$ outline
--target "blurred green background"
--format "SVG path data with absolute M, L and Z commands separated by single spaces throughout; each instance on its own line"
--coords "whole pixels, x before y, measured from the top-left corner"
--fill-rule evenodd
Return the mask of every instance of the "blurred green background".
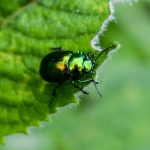
M 110 22 L 104 33 L 101 37 L 101 44 L 103 48 L 111 41 L 118 41 L 122 46 L 117 53 L 113 55 L 111 60 L 107 61 L 97 79 L 103 83 L 97 86 L 104 97 L 100 98 L 93 84 L 88 86 L 89 96 L 81 95 L 80 97 L 81 101 L 79 105 L 72 108 L 66 107 L 60 108 L 58 113 L 50 116 L 51 120 L 51 123 L 40 122 L 43 128 L 32 127 L 28 128 L 29 136 L 21 134 L 17 134 L 5 137 L 6 146 L 4 147 L 0 146 L 0 149 L 5 150 L 92 150 L 150 150 L 150 72 L 150 5 L 148 1 L 146 1 L 136 3 L 134 2 L 132 6 L 127 3 L 118 3 L 114 4 L 116 21 Z

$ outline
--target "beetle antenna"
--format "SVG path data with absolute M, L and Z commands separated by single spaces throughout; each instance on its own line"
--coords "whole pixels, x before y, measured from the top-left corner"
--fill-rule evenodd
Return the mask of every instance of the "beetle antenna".
M 95 62 L 97 58 L 106 51 L 111 48 L 116 46 L 117 45 L 113 45 L 105 49 L 96 57 Z
M 102 96 L 96 85 L 96 83 L 93 77 L 93 73 L 92 75 L 92 79 L 96 89 L 101 97 L 102 97 Z

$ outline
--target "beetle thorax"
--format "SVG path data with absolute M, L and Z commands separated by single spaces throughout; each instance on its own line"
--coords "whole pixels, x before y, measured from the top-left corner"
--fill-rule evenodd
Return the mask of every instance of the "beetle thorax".
M 70 76 L 77 76 L 75 77 L 82 75 L 83 63 L 83 58 L 81 57 L 73 57 L 69 62 L 69 68 Z

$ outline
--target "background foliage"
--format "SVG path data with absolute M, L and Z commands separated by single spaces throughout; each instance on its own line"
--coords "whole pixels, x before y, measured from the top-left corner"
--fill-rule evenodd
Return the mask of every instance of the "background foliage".
M 111 22 L 108 27 L 106 32 L 104 32 L 104 36 L 101 36 L 101 43 L 104 47 L 109 41 L 113 40 L 120 41 L 122 48 L 118 51 L 119 55 L 115 55 L 112 59 L 112 61 L 108 61 L 107 64 L 99 76 L 98 79 L 104 82 L 98 87 L 103 95 L 103 98 L 99 98 L 99 95 L 92 84 L 88 88 L 92 94 L 88 96 L 81 96 L 82 101 L 81 101 L 79 106 L 75 109 L 61 109 L 60 114 L 55 114 L 52 118 L 52 123 L 48 124 L 43 122 L 40 124 L 46 126 L 43 128 L 29 128 L 30 136 L 19 134 L 6 137 L 6 147 L 1 147 L 2 150 L 11 149 L 46 149 L 60 149 L 71 150 L 69 149 L 77 150 L 84 149 L 89 150 L 93 149 L 98 150 L 100 149 L 105 150 L 128 150 L 142 150 L 150 148 L 150 118 L 150 111 L 149 107 L 150 103 L 150 91 L 149 93 L 150 81 L 149 79 L 150 75 L 150 62 L 149 39 L 150 31 L 149 24 L 150 24 L 149 13 L 150 7 L 148 2 L 141 2 L 135 3 L 131 6 L 127 3 L 123 4 L 119 3 L 115 5 L 115 15 L 117 18 L 117 23 Z

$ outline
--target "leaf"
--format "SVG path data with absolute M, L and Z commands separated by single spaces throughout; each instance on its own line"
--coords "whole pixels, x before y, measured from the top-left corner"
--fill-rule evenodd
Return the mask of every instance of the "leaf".
M 0 77 L 0 143 L 4 145 L 3 137 L 10 134 L 17 133 L 27 133 L 26 129 L 30 126 L 39 126 L 39 121 L 49 121 L 49 114 L 57 112 L 57 107 L 61 107 L 71 103 L 79 103 L 74 96 L 79 90 L 74 88 L 71 84 L 70 80 L 66 81 L 56 92 L 55 98 L 52 106 L 50 108 L 48 105 L 53 90 L 56 85 L 42 80 L 39 74 L 39 68 L 42 58 L 47 54 L 51 52 L 50 47 L 56 47 L 60 46 L 64 48 L 64 50 L 70 50 L 74 52 L 83 51 L 87 53 L 90 49 L 92 54 L 95 50 L 91 48 L 90 41 L 100 29 L 103 22 L 110 14 L 109 5 L 107 0 L 95 0 L 91 1 L 87 0 L 49 0 L 34 1 L 28 0 L 8 0 L 6 6 L 5 0 L 1 0 L 0 5 Z M 99 59 L 98 66 L 101 65 L 108 55 L 106 51 Z M 82 85 L 84 87 L 90 83 L 86 83 Z M 83 77 L 87 78 L 88 76 Z

